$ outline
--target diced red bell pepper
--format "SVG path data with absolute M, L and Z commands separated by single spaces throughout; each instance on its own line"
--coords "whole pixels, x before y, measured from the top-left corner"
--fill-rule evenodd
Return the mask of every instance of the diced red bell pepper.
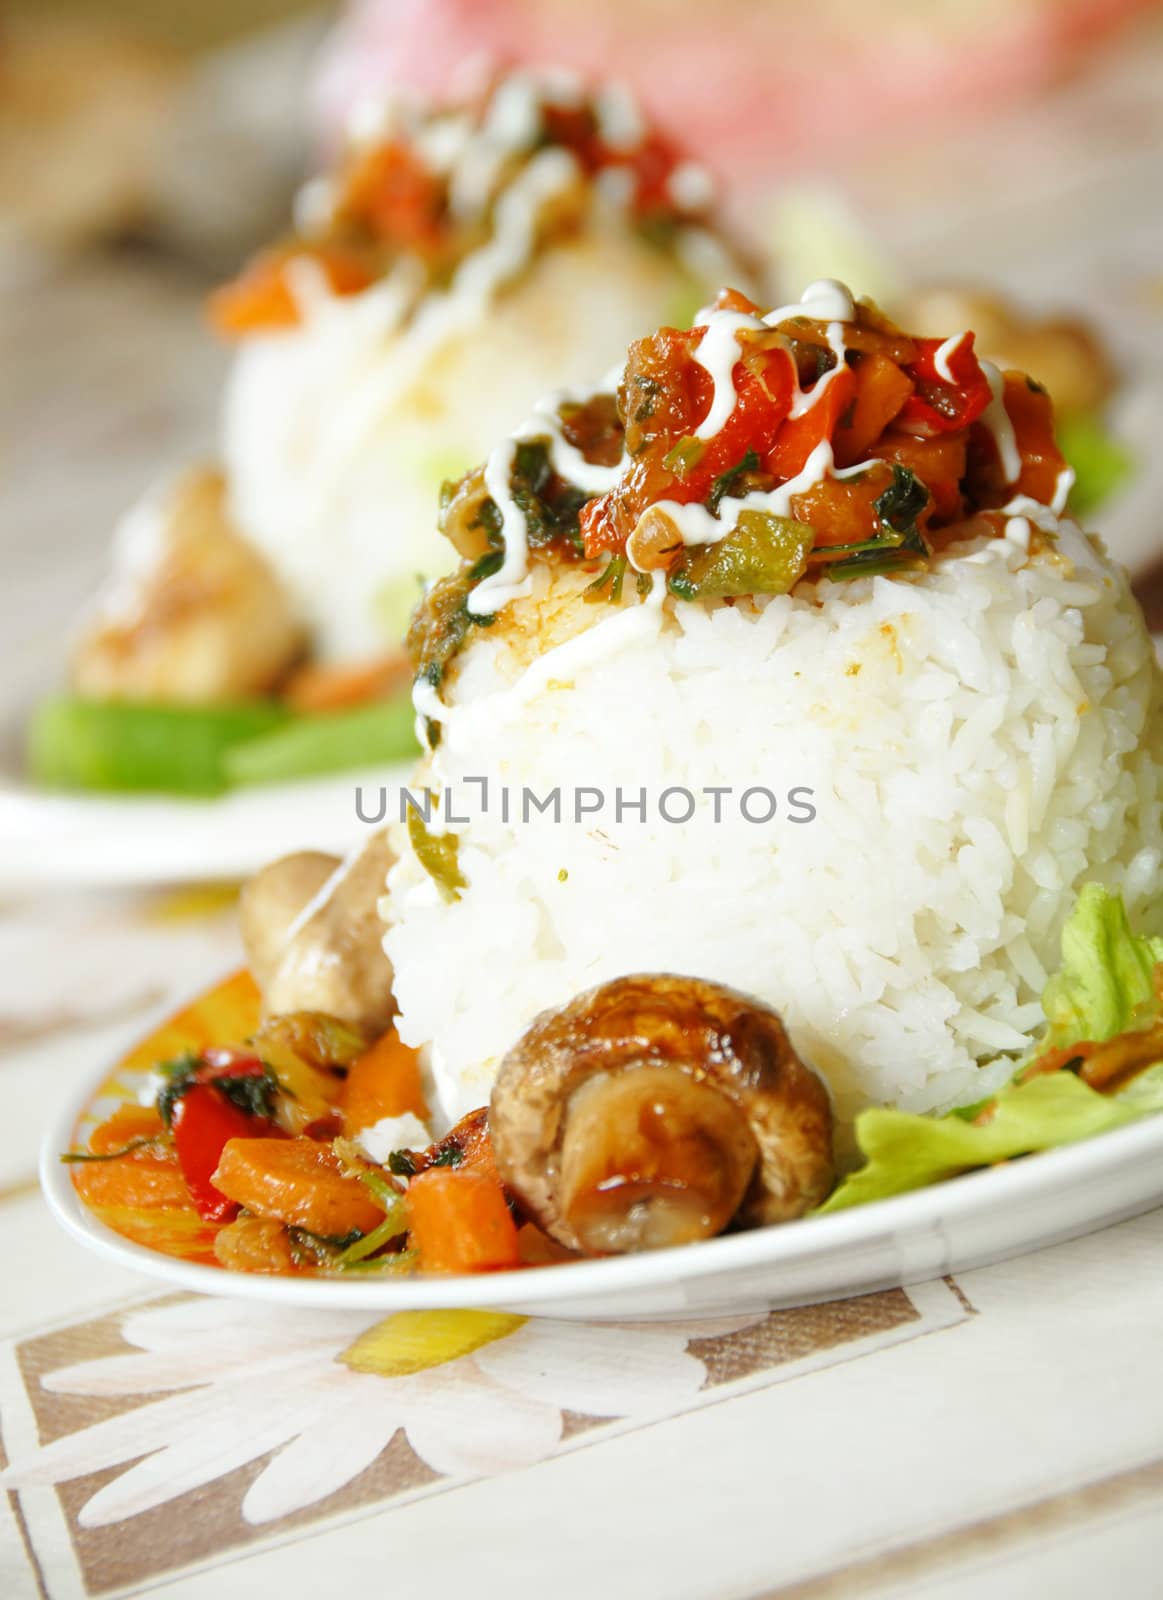
M 355 253 L 335 247 L 294 246 L 264 251 L 254 258 L 235 279 L 221 286 L 210 295 L 207 308 L 211 326 L 222 336 L 230 338 L 296 327 L 301 319 L 300 306 L 287 271 L 295 261 L 311 261 L 322 273 L 332 294 L 339 296 L 357 293 L 368 287 L 375 278 L 365 258 Z
M 173 1108 L 171 1124 L 179 1165 L 197 1211 L 204 1220 L 221 1223 L 232 1220 L 239 1208 L 213 1185 L 211 1178 L 219 1163 L 225 1143 L 234 1138 L 254 1138 L 270 1132 L 272 1126 L 264 1119 L 252 1117 L 230 1101 L 222 1092 L 211 1084 L 195 1083 L 177 1100 Z
M 819 398 L 800 417 L 787 417 L 766 457 L 766 467 L 778 478 L 788 480 L 801 472 L 814 449 L 823 441 L 832 439 L 840 422 L 854 401 L 856 390 L 856 379 L 852 369 L 845 366 L 832 375 L 825 375 L 826 386 Z
M 968 333 L 951 349 L 945 365 L 955 381 L 951 384 L 937 368 L 936 357 L 945 341 L 937 339 L 916 339 L 917 352 L 908 369 L 916 385 L 916 392 L 907 399 L 898 416 L 898 425 L 939 433 L 953 432 L 968 426 L 980 417 L 989 405 L 992 395 L 989 383 L 974 351 L 974 334 Z

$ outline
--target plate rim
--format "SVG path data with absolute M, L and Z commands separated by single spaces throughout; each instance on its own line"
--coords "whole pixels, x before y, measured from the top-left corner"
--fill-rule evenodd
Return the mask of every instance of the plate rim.
M 42 1140 L 37 1175 L 51 1214 L 71 1237 L 115 1264 L 193 1292 L 266 1303 L 335 1309 L 397 1311 L 501 1307 L 535 1299 L 547 1305 L 656 1289 L 753 1268 L 772 1267 L 849 1250 L 893 1232 L 970 1216 L 983 1206 L 1018 1205 L 1050 1187 L 1068 1170 L 1082 1183 L 1099 1172 L 1154 1152 L 1163 1157 L 1163 1114 L 1149 1115 L 1127 1125 L 1007 1163 L 849 1209 L 650 1252 L 475 1275 L 421 1276 L 382 1280 L 248 1274 L 176 1258 L 120 1235 L 93 1215 L 73 1186 L 69 1166 L 58 1158 L 68 1148 L 77 1123 L 126 1054 L 124 1049 L 117 1060 L 88 1076 L 59 1105 Z M 155 1014 L 163 1021 L 189 1002 L 167 1001 Z M 1154 1204 L 1163 1203 L 1163 1166 L 1161 1162 Z M 157 1023 L 143 1025 L 143 1040 Z

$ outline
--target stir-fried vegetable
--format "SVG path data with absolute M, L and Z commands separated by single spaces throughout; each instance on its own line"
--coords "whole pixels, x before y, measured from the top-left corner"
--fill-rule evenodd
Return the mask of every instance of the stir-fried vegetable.
M 462 258 L 481 244 L 482 225 L 500 182 L 511 180 L 522 159 L 516 156 L 496 168 L 496 180 L 478 207 L 466 206 L 464 193 L 454 193 L 453 167 L 433 159 L 431 138 L 422 118 L 412 127 L 399 117 L 390 137 L 353 143 L 330 180 L 326 210 L 277 248 L 261 252 L 236 279 L 213 294 L 208 310 L 212 324 L 226 338 L 282 331 L 298 324 L 314 283 L 320 281 L 335 297 L 356 294 L 387 273 L 402 256 L 424 270 L 430 282 L 446 281 Z M 626 185 L 632 217 L 645 238 L 667 247 L 678 224 L 705 216 L 706 198 L 686 204 L 669 181 L 682 160 L 679 150 L 661 135 L 645 130 L 635 138 L 609 138 L 597 104 L 571 95 L 559 100 L 547 82 L 528 112 L 537 120 L 526 145 L 528 157 L 551 145 L 572 155 L 581 181 L 616 170 Z M 466 137 L 488 138 L 484 129 L 492 113 L 489 98 L 460 112 Z M 571 209 L 559 196 L 560 225 L 568 225 Z
M 119 791 L 153 791 L 187 795 L 215 795 L 228 787 L 227 754 L 247 741 L 268 734 L 286 721 L 290 713 L 276 702 L 202 708 L 61 699 L 43 702 L 33 713 L 27 733 L 27 759 L 32 780 L 47 787 Z
M 416 809 L 409 809 L 407 819 L 408 834 L 418 863 L 437 885 L 443 897 L 450 900 L 456 898 L 466 883 L 459 865 L 459 840 L 456 834 L 449 832 L 435 832 L 429 829 L 422 816 Z
M 389 700 L 340 711 L 296 715 L 286 703 L 274 700 L 206 707 L 59 699 L 41 702 L 30 719 L 27 736 L 27 759 L 31 778 L 46 787 L 213 797 L 236 784 L 271 783 L 406 760 L 417 752 L 410 694 L 406 691 Z
M 521 1264 L 517 1231 L 499 1182 L 479 1172 L 432 1167 L 412 1180 L 408 1193 L 410 1237 L 427 1271 L 461 1273 L 509 1269 Z
M 393 1027 L 349 1065 L 341 1096 L 344 1134 L 352 1136 L 386 1118 L 398 1118 L 410 1113 L 422 1121 L 428 1118 L 416 1051 L 404 1044 Z
M 669 570 L 668 582 L 671 592 L 687 600 L 758 594 L 786 594 L 805 573 L 815 531 L 809 524 L 760 512 L 743 512 L 734 531 L 719 543 L 694 547 L 686 551 Z
M 393 700 L 345 710 L 299 716 L 278 726 L 265 736 L 240 743 L 227 752 L 223 765 L 228 782 L 239 784 L 269 783 L 403 761 L 419 753 L 414 731 L 415 715 L 408 692 Z

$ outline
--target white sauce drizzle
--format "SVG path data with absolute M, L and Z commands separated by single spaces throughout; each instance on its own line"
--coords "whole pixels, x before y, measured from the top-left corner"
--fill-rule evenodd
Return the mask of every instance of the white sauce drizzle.
M 584 455 L 563 436 L 560 408 L 569 403 L 584 403 L 593 396 L 561 391 L 537 402 L 532 415 L 514 436 L 517 441 L 544 439 L 548 442 L 550 461 L 557 475 L 589 494 L 601 494 L 617 486 L 625 469 L 625 453 L 617 464 L 610 466 L 589 462 Z M 616 390 L 616 381 L 611 387 Z
M 467 598 L 466 605 L 470 615 L 478 617 L 490 615 L 512 600 L 525 597 L 531 590 L 531 576 L 528 569 L 528 539 L 526 519 L 511 493 L 511 478 L 515 463 L 518 439 L 511 437 L 494 449 L 487 461 L 484 475 L 485 485 L 501 516 L 504 553 L 500 569 L 477 584 Z
M 987 360 L 981 360 L 980 365 L 989 385 L 992 397 L 989 405 L 981 416 L 980 421 L 990 432 L 996 445 L 1007 485 L 1016 482 L 1021 473 L 1021 457 L 1018 449 L 1014 427 L 1004 403 L 1005 381 L 997 366 Z
M 750 314 L 724 309 L 705 309 L 698 314 L 693 325 L 707 330 L 692 358 L 710 375 L 714 387 L 709 413 L 696 430 L 695 437 L 704 441 L 714 438 L 730 418 L 737 399 L 732 372 L 739 357 L 738 333 L 744 329 L 766 329 L 797 316 L 827 321 L 827 343 L 835 358 L 835 366 L 805 392 L 795 375 L 790 417 L 800 418 L 816 406 L 845 365 L 844 324 L 855 317 L 855 305 L 850 291 L 836 280 L 824 279 L 809 285 L 799 302 L 773 310 L 761 319 Z
M 765 315 L 763 321 L 769 328 L 797 316 L 806 316 L 815 320 L 849 322 L 855 319 L 855 301 L 848 287 L 836 279 L 821 279 L 813 282 L 805 289 L 799 302 L 776 308 Z
M 939 347 L 934 356 L 934 367 L 940 377 L 949 384 L 956 384 L 957 380 L 952 372 L 950 365 L 952 357 L 970 335 L 967 330 L 945 340 Z
M 692 359 L 711 377 L 713 388 L 711 405 L 704 420 L 695 431 L 695 438 L 705 441 L 713 438 L 719 433 L 734 411 L 737 397 L 732 371 L 739 358 L 738 333 L 744 329 L 762 329 L 763 322 L 752 314 L 722 309 L 701 312 L 694 325 L 706 329 Z
M 572 152 L 554 146 L 538 153 L 500 198 L 495 209 L 495 227 L 492 239 L 461 262 L 452 279 L 451 297 L 463 296 L 479 304 L 492 298 L 500 284 L 516 275 L 530 260 L 536 244 L 536 227 L 544 205 L 580 177 L 580 167 Z
M 667 183 L 667 192 L 670 199 L 681 211 L 699 211 L 709 206 L 714 196 L 714 182 L 707 169 L 696 163 L 687 161 L 679 164 L 671 174 Z

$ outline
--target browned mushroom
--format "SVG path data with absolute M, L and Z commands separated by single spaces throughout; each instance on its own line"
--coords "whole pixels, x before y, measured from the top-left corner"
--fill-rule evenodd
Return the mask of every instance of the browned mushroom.
M 391 966 L 383 950 L 378 906 L 392 858 L 384 833 L 376 833 L 347 862 L 312 851 L 289 856 L 268 866 L 244 887 L 240 907 L 241 928 L 250 966 L 262 992 L 266 1015 L 319 1011 L 358 1027 L 372 1037 L 384 1031 L 395 1012 Z
M 775 1012 L 721 985 L 677 975 L 640 975 L 614 980 L 538 1017 L 502 1063 L 491 1097 L 490 1124 L 498 1169 L 505 1183 L 542 1228 L 568 1246 L 592 1253 L 636 1251 L 710 1237 L 734 1221 L 744 1226 L 780 1222 L 799 1216 L 825 1199 L 833 1181 L 830 1099 L 823 1083 L 797 1056 Z

